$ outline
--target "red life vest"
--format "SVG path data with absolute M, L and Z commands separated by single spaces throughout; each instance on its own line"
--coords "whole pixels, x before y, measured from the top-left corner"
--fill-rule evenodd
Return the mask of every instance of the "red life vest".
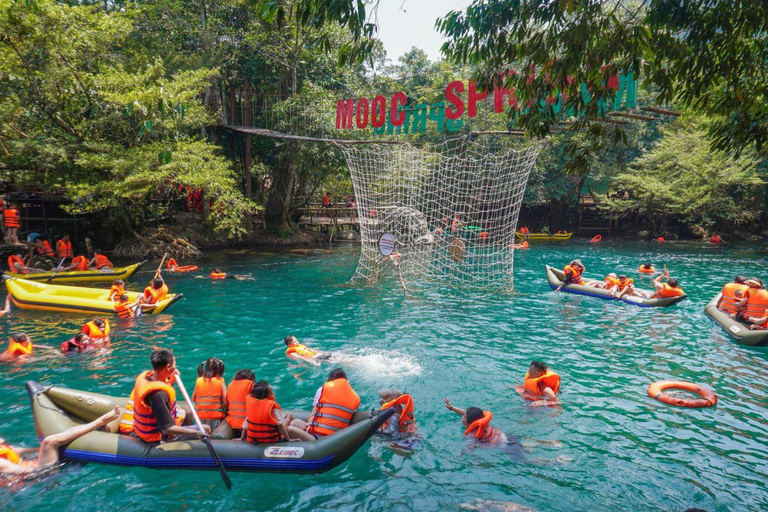
M 97 342 L 106 340 L 109 338 L 110 328 L 108 320 L 102 319 L 105 324 L 103 332 L 96 324 L 93 320 L 85 324 L 82 328 L 82 332 L 88 334 L 90 338 Z
M 629 278 L 622 283 L 620 279 L 619 281 L 617 278 L 616 284 L 618 287 L 618 291 L 622 291 L 629 287 L 633 285 L 633 279 Z
M 128 307 L 129 301 L 121 302 L 116 303 L 114 308 L 120 318 L 131 318 L 135 316 L 135 312 L 132 308 Z
M 164 283 L 159 290 L 150 285 L 144 289 L 144 298 L 148 300 L 150 304 L 155 304 L 163 300 L 167 296 L 168 292 L 168 286 Z
M 71 241 L 67 241 L 59 240 L 56 244 L 57 258 L 72 258 L 73 255 Z
M 55 253 L 52 247 L 50 242 L 47 240 L 43 240 L 39 242 L 43 245 L 43 248 L 37 247 L 36 249 L 39 255 L 50 258 L 54 257 Z
M 551 388 L 556 395 L 559 391 L 560 385 L 560 378 L 558 374 L 548 369 L 543 375 L 535 378 L 530 378 L 527 372 L 524 378 L 524 388 L 535 396 L 542 396 L 539 386 L 539 383 L 543 383 L 547 387 Z
M 20 219 L 18 210 L 14 208 L 4 209 L 3 214 L 6 228 L 18 228 L 20 225 Z
M 95 264 L 97 269 L 101 269 L 105 267 L 112 267 L 113 265 L 109 259 L 105 256 L 101 254 L 99 254 L 95 256 L 96 261 Z
M 570 272 L 571 276 L 571 283 L 576 284 L 581 284 L 582 282 L 581 278 L 582 272 L 580 268 L 576 265 L 567 265 L 564 269 L 564 273 L 566 278 Z
M 108 299 L 109 300 L 118 301 L 123 293 L 125 288 L 124 285 L 112 285 L 110 289 L 110 293 Z
M 414 405 L 412 397 L 408 394 L 404 394 L 393 400 L 382 405 L 382 410 L 385 409 L 398 406 L 403 407 L 399 417 L 399 432 L 406 433 L 415 432 L 415 422 Z
M 674 288 L 667 283 L 662 283 L 663 288 L 655 293 L 655 298 L 668 298 L 685 295 L 682 289 L 678 287 Z
M 768 309 L 768 291 L 763 288 L 756 289 L 750 288 L 747 293 L 748 297 L 745 312 L 746 315 L 759 318 L 765 316 Z
M 222 390 L 222 386 L 224 382 L 223 378 L 215 377 L 208 379 L 204 377 L 199 377 L 196 382 L 195 395 L 196 399 L 194 405 L 200 419 L 207 420 L 214 420 L 225 418 Z
M 712 235 L 710 239 L 710 243 L 715 244 L 720 244 L 722 241 L 720 235 Z
M 247 398 L 254 384 L 253 381 L 246 379 L 231 381 L 227 391 L 228 407 L 226 421 L 233 429 L 243 429 L 243 423 L 247 416 L 246 403 Z
M 87 266 L 88 261 L 86 257 L 84 256 L 76 256 L 72 261 L 72 265 L 77 265 L 75 269 L 73 270 L 78 271 L 84 271 L 88 269 L 88 264 Z
M 9 272 L 17 273 L 26 274 L 30 271 L 26 269 L 26 265 L 22 259 L 15 255 L 8 256 L 8 262 Z M 17 264 L 21 266 L 21 269 L 16 266 Z
M 506 441 L 505 436 L 502 432 L 489 425 L 493 415 L 490 411 L 484 411 L 483 417 L 471 423 L 465 431 L 465 436 L 474 435 L 475 438 L 481 442 L 486 442 L 492 444 L 500 444 Z
M 174 390 L 168 383 L 148 380 L 155 373 L 151 371 L 145 371 L 137 378 L 132 395 L 134 396 L 133 410 L 134 414 L 133 423 L 135 432 L 138 437 L 146 442 L 158 442 L 162 440 L 162 433 L 158 427 L 157 422 L 151 407 L 145 400 L 148 394 L 157 391 L 163 391 L 168 394 L 171 414 L 174 419 L 177 417 L 177 406 L 175 400 L 176 395 Z
M 170 258 L 167 263 L 166 266 L 167 269 L 171 269 L 172 270 L 179 266 L 174 258 Z
M 742 284 L 733 282 L 725 284 L 722 291 L 722 300 L 719 307 L 720 310 L 733 314 L 737 313 L 735 291 L 740 290 L 745 293 L 749 290 L 749 286 Z
M 249 395 L 246 399 L 247 423 L 247 438 L 248 442 L 257 443 L 270 443 L 279 442 L 284 440 L 277 427 L 277 422 L 272 415 L 272 411 L 276 408 L 281 411 L 280 407 L 274 400 L 266 399 L 257 399 Z
M 309 419 L 306 430 L 310 433 L 323 436 L 328 435 L 347 427 L 360 403 L 360 398 L 350 385 L 347 379 L 341 378 L 324 383 L 318 402 Z

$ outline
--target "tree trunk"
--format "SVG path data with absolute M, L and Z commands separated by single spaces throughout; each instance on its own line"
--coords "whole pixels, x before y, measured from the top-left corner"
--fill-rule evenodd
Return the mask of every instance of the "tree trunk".
M 289 206 L 291 202 L 295 180 L 295 175 L 293 171 L 293 159 L 291 155 L 294 150 L 293 143 L 288 143 L 282 149 L 282 155 L 277 164 L 275 170 L 273 177 L 273 183 L 268 196 L 265 214 L 265 222 L 268 227 L 275 228 L 290 228 Z

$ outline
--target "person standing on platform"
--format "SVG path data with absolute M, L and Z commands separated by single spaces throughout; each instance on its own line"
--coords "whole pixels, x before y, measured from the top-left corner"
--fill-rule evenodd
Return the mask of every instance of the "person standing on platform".
M 67 264 L 73 257 L 72 245 L 70 239 L 70 235 L 66 232 L 56 243 L 56 255 L 59 260 L 64 260 L 64 264 Z

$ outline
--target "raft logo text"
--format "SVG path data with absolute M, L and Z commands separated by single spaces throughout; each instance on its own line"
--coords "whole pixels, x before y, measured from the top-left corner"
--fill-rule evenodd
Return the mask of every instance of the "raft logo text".
M 264 453 L 266 457 L 273 458 L 299 458 L 303 457 L 304 453 L 304 448 L 300 447 L 294 448 L 285 448 L 277 446 L 270 446 L 265 449 Z

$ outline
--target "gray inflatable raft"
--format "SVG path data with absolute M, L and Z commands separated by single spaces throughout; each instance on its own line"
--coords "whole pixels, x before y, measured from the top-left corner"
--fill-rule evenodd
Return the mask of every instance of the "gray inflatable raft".
M 687 298 L 686 295 L 668 298 L 647 298 L 631 295 L 626 295 L 619 301 L 641 307 L 667 307 L 677 303 Z M 564 292 L 595 297 L 606 300 L 619 300 L 610 294 L 608 290 L 582 285 L 568 284 L 560 290 Z M 554 290 L 558 288 L 564 278 L 564 272 L 551 266 L 545 265 L 547 278 L 550 288 Z M 651 293 L 649 290 L 645 292 Z
M 706 314 L 722 327 L 731 337 L 734 341 L 742 345 L 751 346 L 768 346 L 768 330 L 750 330 L 748 326 L 737 321 L 730 317 L 727 313 L 722 311 L 717 308 L 717 304 L 722 294 L 718 294 L 709 302 L 705 308 Z
M 393 414 L 393 408 L 378 412 L 356 412 L 349 427 L 313 442 L 288 442 L 268 444 L 255 444 L 234 440 L 212 440 L 212 444 L 227 469 L 231 471 L 303 473 L 321 473 L 341 464 L 351 457 Z M 116 423 L 110 432 L 94 430 L 71 443 L 62 450 L 62 457 L 67 460 L 156 468 L 215 470 L 215 465 L 205 444 L 200 441 L 180 441 L 157 444 L 146 443 L 133 436 L 118 434 Z M 118 398 L 101 394 L 52 386 L 46 387 L 31 381 L 26 384 L 31 401 L 36 430 L 39 438 L 59 433 L 75 425 L 93 420 L 117 406 L 125 407 L 128 398 Z M 308 419 L 309 412 L 287 411 L 302 419 Z M 181 402 L 180 406 L 188 410 L 187 404 Z

